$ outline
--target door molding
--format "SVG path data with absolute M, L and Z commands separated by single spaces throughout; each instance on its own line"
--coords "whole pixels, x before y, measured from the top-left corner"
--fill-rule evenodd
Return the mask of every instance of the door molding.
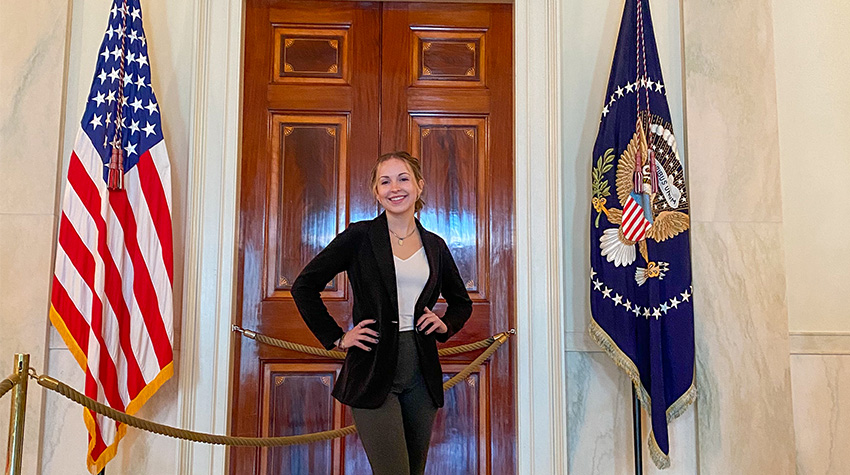
M 557 0 L 541 2 L 517 2 L 514 10 L 515 70 L 515 178 L 517 318 L 516 354 L 517 358 L 517 474 L 567 473 L 566 381 L 562 291 L 564 267 L 562 241 L 563 232 L 562 200 L 550 197 L 563 197 L 560 140 L 560 12 Z M 198 0 L 194 14 L 196 40 L 188 186 L 187 195 L 189 224 L 184 244 L 186 251 L 181 347 L 179 365 L 178 409 L 182 428 L 223 434 L 229 431 L 231 367 L 234 337 L 230 330 L 234 313 L 240 153 L 244 22 L 244 1 Z M 227 452 L 223 447 L 181 443 L 178 454 L 180 473 L 225 474 L 228 466 Z
M 517 474 L 567 474 L 567 414 L 563 287 L 564 260 L 562 245 L 565 234 L 563 212 L 560 87 L 560 20 L 559 0 L 516 2 L 514 12 L 515 53 L 515 205 L 517 328 Z
M 236 292 L 236 255 L 238 220 L 238 190 L 240 165 L 244 2 L 228 0 L 197 0 L 194 11 L 195 39 L 191 117 L 192 128 L 189 132 L 188 188 L 186 192 L 188 225 L 184 242 L 185 254 L 184 301 L 178 379 L 178 415 L 182 428 L 225 435 L 229 432 L 230 412 L 230 387 L 234 336 L 231 331 Z M 225 474 L 227 470 L 227 451 L 224 447 L 180 441 L 178 452 L 178 465 L 180 474 Z

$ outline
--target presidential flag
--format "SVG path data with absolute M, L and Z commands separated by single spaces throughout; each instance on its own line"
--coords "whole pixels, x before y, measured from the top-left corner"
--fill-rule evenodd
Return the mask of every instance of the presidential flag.
M 694 352 L 694 325 L 689 242 L 689 201 L 681 158 L 666 99 L 666 92 L 652 26 L 648 0 L 626 0 L 598 133 L 592 155 L 590 237 L 591 320 L 589 331 L 593 338 L 631 378 L 643 407 L 652 418 L 648 443 L 653 460 L 660 469 L 669 466 L 668 422 L 680 415 L 696 398 Z
M 170 165 L 164 142 L 159 106 L 151 86 L 151 71 L 139 0 L 115 0 L 109 15 L 108 28 L 100 47 L 95 74 L 70 160 L 63 198 L 49 317 L 85 373 L 85 395 L 133 415 L 173 373 L 172 338 L 172 287 L 173 281 Z M 84 418 L 88 433 L 87 467 L 93 473 L 99 473 L 115 454 L 126 427 L 85 409 Z

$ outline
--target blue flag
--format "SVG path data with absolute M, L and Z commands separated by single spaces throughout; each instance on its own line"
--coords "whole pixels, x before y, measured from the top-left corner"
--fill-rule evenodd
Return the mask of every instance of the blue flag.
M 696 398 L 693 306 L 689 238 L 689 197 L 666 98 L 666 92 L 652 26 L 648 0 L 626 0 L 597 138 L 593 149 L 590 232 L 590 291 L 592 315 L 589 331 L 592 337 L 631 378 L 644 408 L 652 418 L 648 443 L 653 460 L 659 468 L 669 467 L 669 444 L 667 423 L 681 414 Z

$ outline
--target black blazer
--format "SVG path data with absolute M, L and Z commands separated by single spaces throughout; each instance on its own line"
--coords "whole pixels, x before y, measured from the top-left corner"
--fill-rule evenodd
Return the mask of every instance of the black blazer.
M 373 220 L 352 223 L 341 233 L 305 267 L 293 284 L 291 292 L 300 313 L 309 328 L 325 348 L 331 349 L 344 332 L 328 312 L 320 297 L 320 293 L 334 276 L 346 270 L 354 295 L 352 319 L 355 324 L 367 319 L 374 319 L 378 322 L 369 326 L 380 333 L 379 342 L 368 352 L 355 347 L 349 349 L 332 394 L 342 403 L 356 408 L 375 408 L 382 405 L 391 388 L 398 356 L 398 302 L 395 269 L 386 216 L 382 214 Z M 429 392 L 436 406 L 443 407 L 442 372 L 437 352 L 436 341 L 444 342 L 462 328 L 472 312 L 472 304 L 451 254 L 443 239 L 427 230 L 416 220 L 429 265 L 430 276 L 416 303 L 414 317 L 415 322 L 424 312 L 424 307 L 432 308 L 441 294 L 449 304 L 442 320 L 449 330 L 444 334 L 414 332 L 422 373 Z

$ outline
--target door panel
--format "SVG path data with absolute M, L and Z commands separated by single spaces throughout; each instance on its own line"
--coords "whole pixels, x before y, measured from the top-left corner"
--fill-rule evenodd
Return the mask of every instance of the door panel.
M 422 158 L 426 183 L 426 206 L 419 216 L 425 226 L 442 236 L 450 246 L 474 303 L 473 317 L 449 345 L 469 343 L 513 325 L 512 200 L 513 195 L 511 9 L 508 5 L 420 4 L 247 0 L 237 323 L 265 334 L 310 345 L 318 344 L 299 316 L 289 290 L 296 275 L 349 222 L 373 218 L 378 210 L 367 179 L 375 158 L 382 152 L 405 149 Z M 236 339 L 232 434 L 250 436 L 299 434 L 351 425 L 350 411 L 330 397 L 340 363 Z M 496 473 L 509 473 L 514 465 L 513 380 L 511 345 L 446 394 L 446 407 L 438 413 L 427 473 L 491 473 L 491 466 L 511 467 Z M 231 452 L 231 473 L 321 473 L 346 474 L 369 473 L 368 463 L 356 434 L 343 439 L 297 447 L 266 449 L 234 448 Z M 344 273 L 329 283 L 323 294 L 327 307 L 344 329 L 350 326 L 351 293 Z M 460 355 L 444 360 L 445 380 L 458 371 L 475 355 Z M 440 301 L 434 311 L 443 312 L 446 302 Z
M 441 235 L 451 249 L 474 303 L 473 317 L 448 345 L 456 345 L 475 341 L 511 327 L 514 321 L 513 251 L 513 105 L 512 18 L 510 5 L 402 3 L 383 4 L 382 52 L 381 151 L 410 150 L 422 159 L 426 182 L 426 206 L 421 213 L 423 225 Z M 514 374 L 512 344 L 495 354 L 484 367 L 489 376 L 486 380 L 488 403 L 482 421 L 488 454 L 481 456 L 476 473 L 489 473 L 489 467 L 499 467 L 497 473 L 512 473 L 514 465 Z M 433 451 L 428 464 L 449 463 L 453 469 L 435 473 L 469 473 L 462 459 L 469 456 L 462 443 L 452 452 Z M 470 361 L 473 355 L 461 355 L 444 360 L 461 364 Z M 439 440 L 441 429 L 435 429 L 434 440 Z M 455 411 L 447 405 L 443 413 Z M 444 460 L 448 453 L 459 454 Z
M 316 341 L 299 317 L 288 289 L 303 266 L 353 219 L 363 219 L 364 214 L 374 215 L 374 206 L 365 184 L 351 184 L 351 177 L 363 177 L 378 152 L 380 57 L 380 5 L 348 2 L 294 2 L 251 0 L 247 4 L 246 23 L 238 300 L 237 322 L 245 327 L 300 343 L 316 346 Z M 343 408 L 329 396 L 339 364 L 237 338 L 234 380 L 232 434 L 245 436 L 286 435 L 343 426 Z M 264 473 L 343 473 L 343 440 L 298 447 L 269 449 L 235 448 L 231 451 L 230 472 L 235 474 Z M 323 293 L 331 313 L 346 327 L 352 299 L 343 274 L 332 281 Z
M 302 434 L 339 428 L 341 405 L 329 396 L 336 377 L 337 365 L 331 364 L 322 365 L 286 364 L 264 364 L 264 387 L 268 388 L 263 397 L 263 417 L 268 423 L 264 425 L 262 434 L 269 437 Z M 310 474 L 333 473 L 338 461 L 332 454 L 339 449 L 340 441 L 333 440 L 309 444 L 261 449 L 261 473 L 280 474 Z

